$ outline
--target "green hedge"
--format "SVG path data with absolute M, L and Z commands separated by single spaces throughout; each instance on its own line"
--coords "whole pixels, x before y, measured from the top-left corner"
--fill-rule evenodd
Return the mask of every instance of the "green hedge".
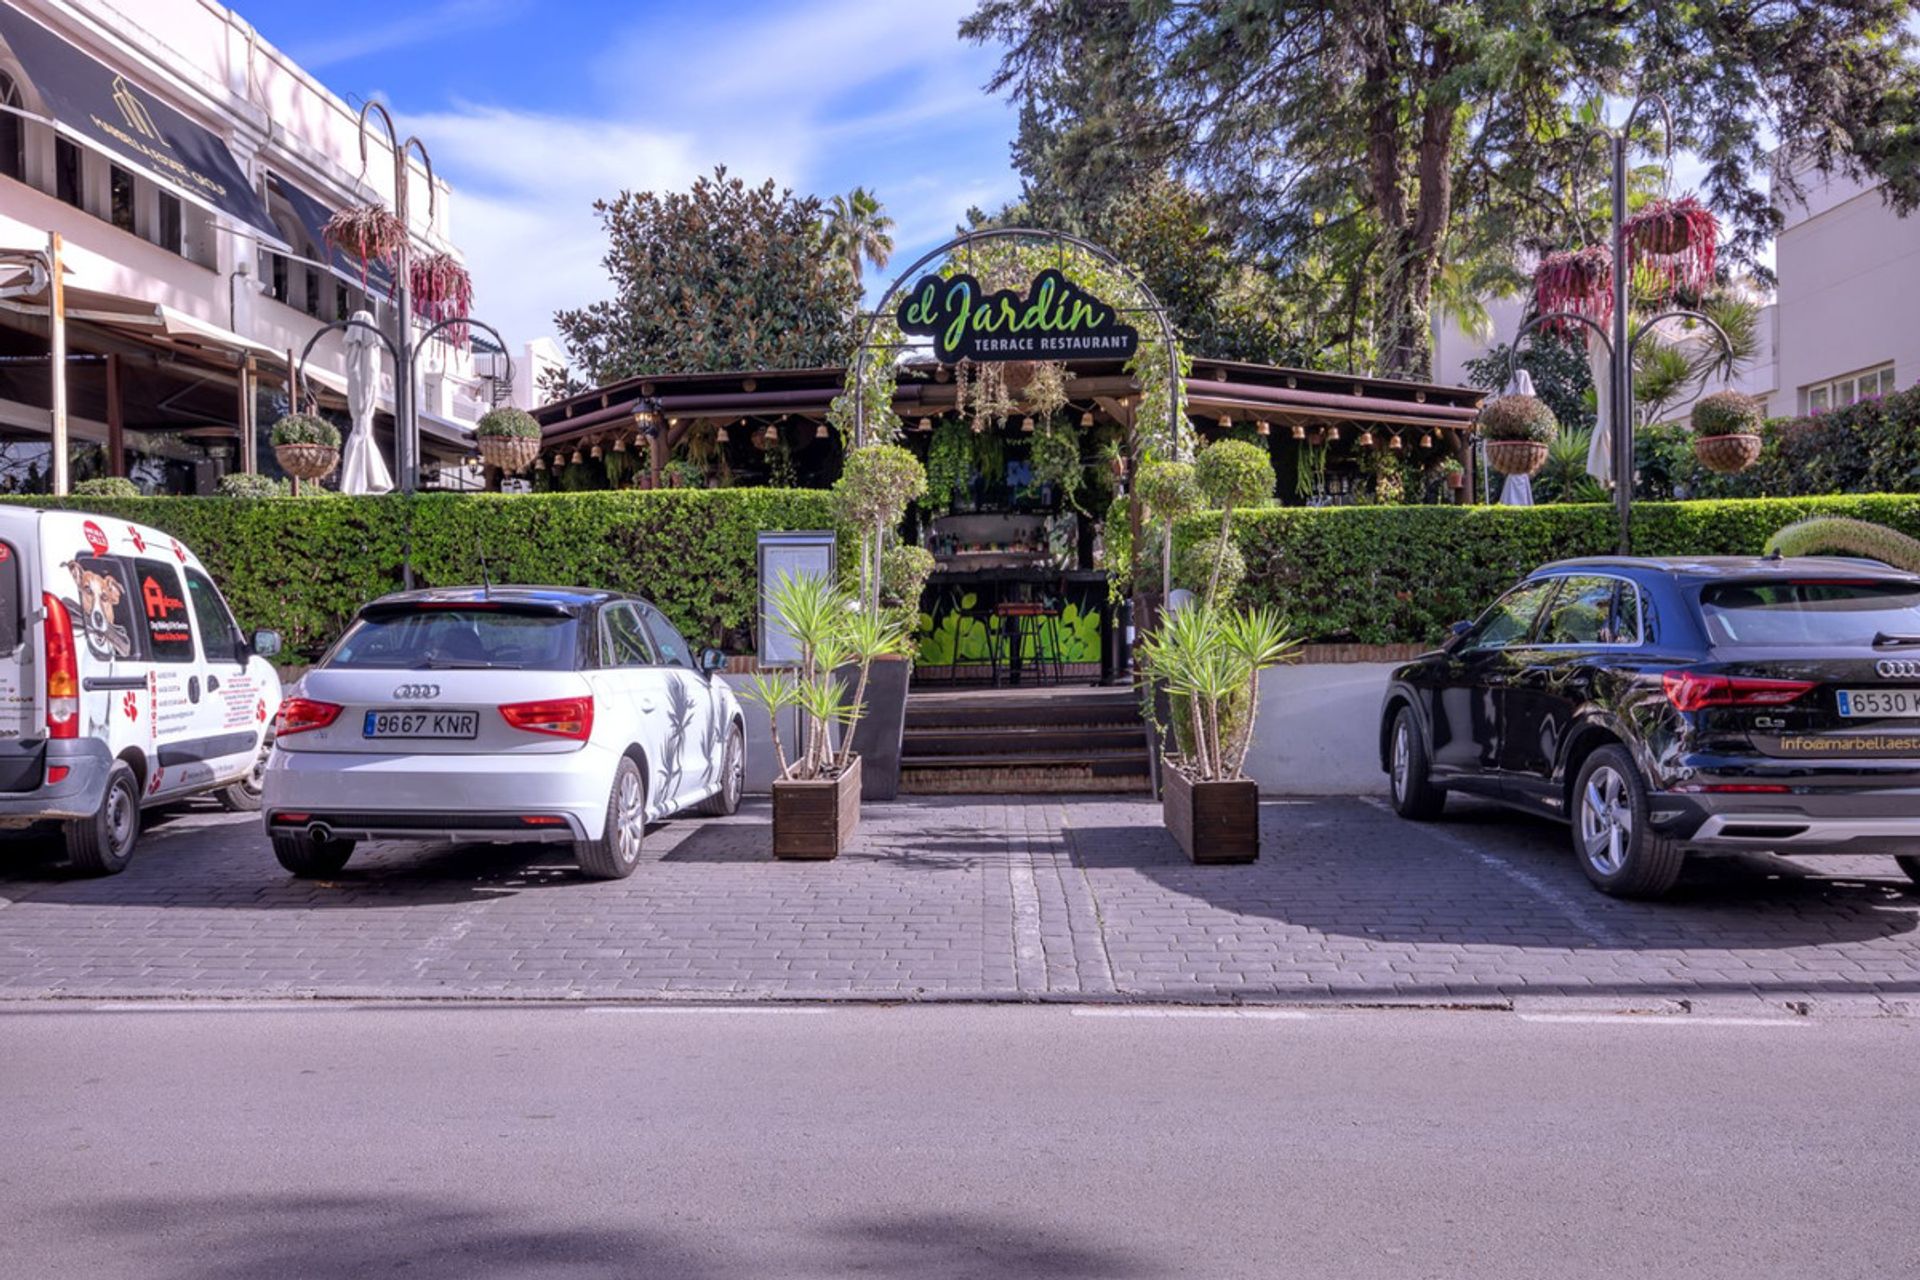
M 402 565 L 410 545 L 415 586 L 479 583 L 482 547 L 493 582 L 597 586 L 637 592 L 654 601 L 694 644 L 714 644 L 740 651 L 750 649 L 755 609 L 756 535 L 759 531 L 833 528 L 828 493 L 808 490 L 727 489 L 532 495 L 420 495 L 415 497 L 266 499 L 182 498 L 19 500 L 24 505 L 81 509 L 152 525 L 182 539 L 207 563 L 245 626 L 279 629 L 292 653 L 314 657 L 335 638 L 358 605 L 403 586 Z
M 1240 600 L 1279 607 L 1296 634 L 1308 642 L 1435 643 L 1454 620 L 1473 617 L 1515 580 L 1543 563 L 1570 557 L 1612 554 L 1618 529 L 1610 504 L 1567 504 L 1535 507 L 1427 507 L 1271 508 L 1235 514 L 1233 532 L 1248 566 Z M 1920 536 L 1920 496 L 1850 495 L 1815 498 L 1636 503 L 1634 510 L 1635 551 L 1651 555 L 1760 554 L 1768 536 L 1789 523 L 1815 515 L 1858 517 Z M 1183 520 L 1176 531 L 1177 547 L 1204 539 L 1218 529 L 1218 514 Z

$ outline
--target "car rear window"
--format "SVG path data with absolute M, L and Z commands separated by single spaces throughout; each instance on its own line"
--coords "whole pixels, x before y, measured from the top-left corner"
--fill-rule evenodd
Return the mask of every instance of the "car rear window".
M 408 608 L 370 612 L 356 620 L 322 664 L 327 668 L 406 669 L 491 669 L 573 670 L 576 666 L 578 622 L 573 616 L 548 610 L 517 610 L 495 606 Z
M 22 589 L 19 558 L 16 550 L 11 543 L 0 541 L 0 652 L 10 652 L 20 644 L 23 637 L 24 612 L 21 606 Z
M 1705 586 L 1701 596 L 1702 610 L 1715 647 L 1836 646 L 1870 647 L 1877 636 L 1920 637 L 1920 584 L 1894 581 L 1805 580 L 1801 581 L 1732 582 Z

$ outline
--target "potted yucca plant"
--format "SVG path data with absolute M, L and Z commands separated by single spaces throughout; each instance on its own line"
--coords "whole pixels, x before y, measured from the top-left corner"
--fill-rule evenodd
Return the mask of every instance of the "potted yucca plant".
M 504 406 L 489 410 L 476 422 L 474 430 L 477 449 L 483 461 L 509 475 L 523 471 L 538 459 L 541 443 L 541 427 L 532 415 L 516 407 Z
M 1485 445 L 1488 464 L 1505 475 L 1534 475 L 1544 466 L 1549 454 L 1549 446 L 1559 431 L 1557 421 L 1550 407 L 1537 396 L 1516 394 L 1497 397 L 1485 403 L 1478 413 L 1477 429 Z
M 1762 450 L 1761 428 L 1765 419 L 1759 400 L 1738 391 L 1724 390 L 1703 396 L 1694 406 L 1690 415 L 1696 458 L 1711 470 L 1721 474 L 1733 474 L 1746 470 L 1757 461 Z
M 270 441 L 280 467 L 290 475 L 302 480 L 317 480 L 332 473 L 339 463 L 341 437 L 337 428 L 318 416 L 297 412 L 284 415 L 272 425 Z
M 784 576 L 769 592 L 769 606 L 799 648 L 799 660 L 793 668 L 752 674 L 743 696 L 767 709 L 780 774 L 773 783 L 773 851 L 775 858 L 817 860 L 835 858 L 858 828 L 862 782 L 862 760 L 855 748 L 869 673 L 875 660 L 901 652 L 906 641 L 897 623 L 882 612 L 861 608 L 849 592 L 818 575 Z M 797 739 L 790 754 L 780 736 L 781 714 L 796 711 Z M 838 748 L 832 739 L 835 725 L 841 730 Z

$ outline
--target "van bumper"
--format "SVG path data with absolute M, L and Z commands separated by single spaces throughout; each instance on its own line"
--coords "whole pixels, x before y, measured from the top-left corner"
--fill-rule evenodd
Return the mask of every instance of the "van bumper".
M 91 817 L 99 811 L 113 759 L 103 741 L 89 739 L 45 740 L 30 747 L 18 742 L 0 743 L 0 756 L 13 766 L 33 768 L 28 756 L 44 758 L 44 767 L 35 769 L 41 784 L 28 790 L 0 792 L 0 821 L 15 827 L 33 821 Z M 59 782 L 45 782 L 48 773 L 63 766 L 69 771 Z

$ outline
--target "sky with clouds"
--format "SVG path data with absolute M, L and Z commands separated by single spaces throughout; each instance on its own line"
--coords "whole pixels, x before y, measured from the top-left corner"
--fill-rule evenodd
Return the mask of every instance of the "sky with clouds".
M 1008 103 L 982 92 L 998 55 L 956 36 L 972 0 L 810 0 L 806 5 L 759 0 L 429 0 L 416 4 L 379 0 L 238 0 L 241 13 L 261 34 L 351 103 L 375 96 L 392 106 L 404 131 L 417 133 L 454 189 L 452 233 L 474 276 L 478 314 L 494 322 L 512 344 L 552 332 L 551 313 L 605 297 L 604 244 L 591 202 L 622 189 L 682 189 L 719 163 L 752 182 L 769 177 L 800 192 L 828 195 L 865 184 L 895 217 L 896 268 L 948 238 L 970 205 L 993 207 L 1018 192 L 1008 153 L 1017 118 Z

